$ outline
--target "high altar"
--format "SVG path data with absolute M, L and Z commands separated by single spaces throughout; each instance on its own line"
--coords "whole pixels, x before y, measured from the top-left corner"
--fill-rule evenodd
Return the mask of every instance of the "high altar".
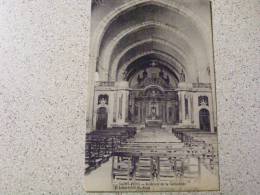
M 101 124 L 106 124 L 106 127 L 121 126 L 126 126 L 157 127 L 170 126 L 188 128 L 201 128 L 208 131 L 213 131 L 212 116 L 209 115 L 207 111 L 212 109 L 211 96 L 211 87 L 209 84 L 201 83 L 190 83 L 185 81 L 185 76 L 183 72 L 177 77 L 167 70 L 157 66 L 148 65 L 136 74 L 126 76 L 125 75 L 121 81 L 103 81 L 96 82 L 95 91 L 95 99 L 93 124 L 96 129 L 105 128 Z

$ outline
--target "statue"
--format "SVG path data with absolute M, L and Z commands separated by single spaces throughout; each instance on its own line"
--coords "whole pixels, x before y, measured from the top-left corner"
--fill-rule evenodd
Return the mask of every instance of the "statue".
M 156 60 L 151 60 L 153 61 L 149 64 L 153 67 L 157 66 L 157 64 Z
M 167 76 L 165 80 L 167 84 L 168 86 L 170 82 L 170 79 L 168 75 Z
M 102 98 L 101 98 L 100 102 L 101 106 L 105 106 L 107 103 L 106 99 L 104 97 Z
M 122 77 L 125 82 L 127 79 L 127 74 L 125 70 L 122 74 Z
M 156 107 L 154 105 L 151 109 L 151 116 L 154 121 L 156 118 Z
M 153 89 L 152 94 L 153 97 L 156 96 L 156 91 L 154 90 Z
M 145 68 L 143 74 L 143 78 L 144 80 L 147 76 L 148 75 L 146 69 Z
M 163 73 L 162 68 L 159 73 L 159 77 L 163 78 L 164 76 L 164 71 Z
M 140 84 L 142 79 L 141 80 L 139 73 L 137 77 L 138 84 Z
M 183 71 L 183 68 L 182 71 L 180 75 L 180 82 L 185 82 L 185 75 Z
M 109 99 L 108 95 L 99 95 L 98 98 L 98 104 L 102 106 L 108 105 L 108 101 Z
M 131 107 L 129 105 L 128 114 L 128 121 L 132 122 L 132 116 Z

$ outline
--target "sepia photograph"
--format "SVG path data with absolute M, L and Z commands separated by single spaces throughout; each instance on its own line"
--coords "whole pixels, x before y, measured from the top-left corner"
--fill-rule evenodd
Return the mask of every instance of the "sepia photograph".
M 8 0 L 0 0 L 0 157 L 0 195 L 99 195 L 103 194 L 116 195 L 240 195 L 260 195 L 260 84 L 260 0 Z
M 219 174 L 217 114 L 212 24 L 211 1 L 207 0 L 92 0 L 91 7 L 90 50 L 90 58 L 88 82 L 87 128 L 85 144 L 85 166 L 84 189 L 89 192 L 114 192 L 193 191 L 219 191 Z

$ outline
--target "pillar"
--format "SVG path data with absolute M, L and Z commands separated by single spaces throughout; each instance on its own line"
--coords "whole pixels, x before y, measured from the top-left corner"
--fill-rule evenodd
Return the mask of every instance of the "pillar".
M 193 94 L 190 94 L 190 118 L 192 125 L 194 122 L 194 111 L 193 98 Z
M 193 108 L 192 110 L 193 103 L 192 99 L 191 101 L 193 94 L 192 89 L 192 85 L 193 84 L 189 83 L 181 82 L 183 83 L 179 83 L 177 91 L 178 91 L 179 105 L 179 123 L 180 125 L 184 125 L 186 127 L 191 127 L 192 125 L 192 114 Z M 185 102 L 187 102 L 187 109 L 186 108 L 185 104 L 186 104 Z M 186 110 L 187 111 L 187 115 L 186 112 Z M 186 98 L 186 101 L 185 100 Z
M 180 102 L 182 102 L 181 107 L 182 105 L 182 122 L 186 121 L 186 117 L 185 104 L 185 92 L 180 92 L 182 93 L 181 96 L 182 101 Z
M 124 126 L 128 124 L 126 120 L 128 115 L 128 99 L 129 93 L 128 82 L 126 81 L 119 81 L 121 82 L 116 82 L 116 85 L 115 85 L 117 92 L 117 98 L 116 105 L 117 103 L 116 119 L 117 119 L 115 124 L 118 126 Z
M 182 115 L 182 102 L 181 93 L 179 90 L 178 94 L 179 104 L 179 123 L 182 123 L 182 118 L 183 120 Z

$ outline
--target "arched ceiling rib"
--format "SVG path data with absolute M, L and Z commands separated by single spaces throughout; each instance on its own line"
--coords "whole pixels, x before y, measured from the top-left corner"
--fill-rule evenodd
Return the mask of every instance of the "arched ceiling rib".
M 191 49 L 190 45 L 186 43 L 193 40 L 190 40 L 175 28 L 171 26 L 153 22 L 150 22 L 144 26 L 138 28 L 138 30 L 130 32 L 130 33 L 123 36 L 118 40 L 117 41 L 113 48 L 113 52 L 111 56 L 112 59 L 121 51 L 127 46 L 132 44 L 149 38 L 151 39 L 156 38 L 167 41 L 168 42 L 173 44 L 177 47 L 184 52 L 189 53 L 193 50 Z M 111 49 L 111 44 L 109 46 Z
M 136 55 L 149 51 L 160 51 L 161 53 L 165 53 L 169 56 L 174 56 L 175 59 L 178 63 L 183 65 L 189 63 L 185 61 L 188 59 L 186 57 L 185 59 L 185 54 L 180 50 L 173 45 L 168 42 L 164 40 L 156 39 L 146 39 L 132 45 L 128 47 L 121 53 L 112 61 L 110 71 L 109 73 L 112 80 L 115 78 L 113 73 L 121 71 L 121 69 L 125 70 L 126 68 L 127 62 L 130 59 L 135 58 Z
M 161 40 L 161 42 L 165 41 L 166 47 L 170 44 L 174 45 L 177 51 L 186 57 L 186 61 L 190 61 L 189 64 L 191 66 L 196 66 L 196 62 L 195 57 L 194 50 L 189 43 L 193 41 L 189 39 L 175 28 L 168 25 L 163 24 L 156 22 L 149 21 L 144 24 L 140 24 L 134 27 L 130 27 L 123 32 L 112 40 L 104 52 L 104 55 L 101 55 L 100 60 L 100 67 L 104 70 L 112 69 L 114 59 L 121 55 L 121 50 L 125 51 L 129 47 L 127 46 L 131 44 L 135 45 L 147 39 Z M 192 61 L 188 59 L 193 59 Z
M 174 23 L 173 19 L 177 21 L 177 22 L 182 21 L 182 24 L 186 24 L 193 27 L 198 33 L 202 39 L 206 40 L 210 34 L 210 30 L 207 25 L 205 25 L 203 20 L 195 14 L 189 9 L 182 5 L 174 1 L 170 0 L 123 0 L 120 2 L 124 2 L 115 9 L 114 10 L 109 6 L 111 10 L 110 10 L 109 14 L 103 16 L 103 18 L 99 18 L 96 23 L 92 24 L 92 28 L 93 32 L 91 34 L 93 35 L 92 39 L 95 44 L 92 45 L 93 53 L 97 53 L 102 46 L 101 42 L 106 35 L 105 34 L 110 31 L 109 29 L 120 17 L 125 20 L 124 24 L 127 26 L 131 25 L 128 20 L 133 17 L 126 17 L 126 13 L 133 12 L 135 17 L 137 15 L 136 9 L 141 7 L 154 6 L 164 9 L 164 11 L 158 11 L 160 15 L 163 12 L 171 13 L 171 14 L 175 13 L 176 17 L 163 17 L 170 21 L 161 21 L 168 24 Z M 147 20 L 143 21 L 141 20 L 145 17 L 139 17 L 135 20 L 142 23 L 148 20 L 145 18 Z M 151 13 L 151 8 L 149 8 L 147 13 Z M 182 19 L 188 20 L 185 23 Z M 141 10 L 141 16 L 144 15 Z M 181 21 L 177 18 L 181 17 Z M 154 10 L 153 13 L 157 13 Z M 96 15 L 102 15 L 101 13 Z M 124 25 L 120 25 L 121 28 Z M 151 19 L 154 20 L 154 17 Z M 102 8 L 101 11 L 102 13 Z M 123 29 L 119 30 L 120 31 Z M 188 29 L 183 29 L 186 30 Z
M 162 61 L 167 62 L 168 68 L 177 75 L 183 70 L 186 75 L 188 75 L 188 74 L 185 68 L 173 57 L 166 53 L 161 52 L 163 51 L 154 50 L 150 50 L 152 51 L 148 51 L 140 53 L 127 61 L 124 65 L 123 63 L 123 67 L 117 71 L 112 71 L 112 73 L 114 73 L 117 79 L 117 80 L 121 80 L 123 78 L 124 72 L 125 69 L 133 64 L 138 60 L 141 59 L 146 56 L 151 58 L 152 59 L 157 59 L 160 61 Z M 114 75 L 111 76 L 114 78 Z
M 187 73 L 192 71 L 196 68 L 200 70 L 197 66 L 208 64 L 207 61 L 203 61 L 202 55 L 206 53 L 201 35 L 195 23 L 177 9 L 171 9 L 167 8 L 156 1 L 148 1 L 152 4 L 140 4 L 127 10 L 126 10 L 113 19 L 109 26 L 107 27 L 102 40 L 100 43 L 99 54 L 99 60 L 97 70 L 100 69 L 103 74 L 102 78 L 106 80 L 110 78 L 111 79 L 122 78 L 115 75 L 116 71 L 122 72 L 126 68 L 129 61 L 136 58 L 140 53 L 153 52 L 158 51 L 175 59 L 179 65 L 185 67 Z M 195 78 L 191 78 L 193 81 Z
M 141 52 L 145 50 L 143 49 L 150 50 L 160 50 L 165 52 L 170 53 L 173 55 L 175 54 L 175 57 L 178 62 L 179 60 L 179 63 L 184 64 L 186 63 L 185 55 L 181 50 L 177 48 L 172 44 L 163 40 L 157 39 L 153 39 L 149 38 L 151 39 L 146 39 L 139 42 L 133 44 L 126 48 L 120 53 L 115 57 L 111 64 L 110 71 L 110 73 L 120 69 L 121 67 L 124 63 L 124 59 L 127 59 L 127 55 L 129 57 L 134 57 L 135 54 L 139 54 Z

